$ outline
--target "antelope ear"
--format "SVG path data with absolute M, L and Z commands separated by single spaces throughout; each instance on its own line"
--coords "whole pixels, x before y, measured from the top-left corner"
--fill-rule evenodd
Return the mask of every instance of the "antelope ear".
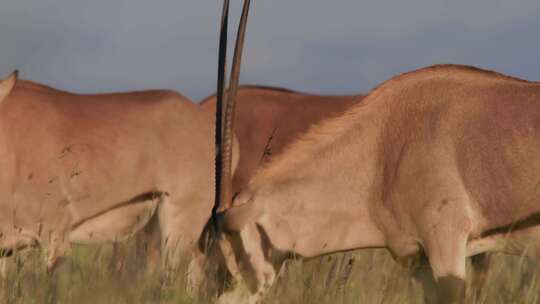
M 0 80 L 0 103 L 4 101 L 5 99 L 10 93 L 14 87 L 17 81 L 18 77 L 18 72 L 19 71 L 15 70 L 6 78 L 2 80 Z

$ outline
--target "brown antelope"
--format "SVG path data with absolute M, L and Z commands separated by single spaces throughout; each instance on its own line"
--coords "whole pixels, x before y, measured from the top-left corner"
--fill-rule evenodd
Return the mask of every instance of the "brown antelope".
M 428 302 L 453 303 L 462 301 L 466 257 L 493 251 L 534 256 L 540 252 L 540 228 L 537 216 L 540 210 L 540 83 L 526 81 L 472 67 L 453 65 L 439 65 L 403 74 L 383 83 L 342 116 L 324 121 L 290 146 L 264 169 L 260 170 L 235 199 L 233 206 L 221 215 L 226 238 L 221 241 L 223 247 L 231 251 L 226 257 L 229 267 L 247 284 L 250 302 L 258 302 L 274 281 L 276 270 L 288 256 L 313 257 L 334 252 L 373 247 L 386 247 L 399 261 L 425 253 L 433 275 L 422 276 Z M 223 302 L 240 293 L 238 289 L 222 297 Z
M 16 72 L 0 82 L 0 160 L 2 164 L 0 191 L 0 247 L 4 256 L 31 247 L 44 247 L 47 252 L 47 265 L 50 270 L 59 258 L 67 254 L 71 243 L 87 244 L 122 241 L 148 224 L 154 216 L 162 238 L 161 244 L 168 264 L 174 268 L 182 254 L 193 258 L 190 269 L 195 280 L 203 256 L 196 244 L 212 207 L 214 198 L 214 145 L 211 139 L 214 135 L 213 117 L 183 96 L 173 91 L 152 91 L 91 95 L 81 95 L 62 91 L 28 81 L 18 80 Z
M 383 83 L 342 116 L 324 121 L 309 131 L 263 169 L 258 171 L 248 184 L 235 198 L 231 207 L 227 195 L 219 195 L 218 236 L 229 270 L 242 283 L 220 297 L 222 303 L 258 303 L 275 280 L 277 270 L 289 255 L 308 258 L 341 251 L 378 247 L 387 248 L 399 262 L 425 254 L 430 267 L 419 267 L 418 271 L 431 273 L 415 276 L 423 282 L 427 302 L 458 303 L 463 299 L 467 257 L 493 251 L 537 257 L 540 247 L 540 231 L 538 217 L 540 210 L 540 89 L 540 83 L 526 81 L 471 67 L 455 65 L 439 65 L 403 74 Z M 234 112 L 234 93 L 227 100 L 223 124 L 229 132 Z M 230 174 L 225 170 L 221 187 L 230 187 Z M 223 140 L 220 150 L 227 154 L 229 141 Z M 249 0 L 245 0 L 243 18 L 249 8 Z M 239 70 L 240 62 L 235 60 L 232 68 Z
M 238 91 L 235 120 L 233 125 L 235 134 L 239 140 L 240 158 L 232 181 L 233 193 L 239 192 L 248 182 L 258 169 L 272 158 L 280 154 L 288 144 L 308 130 L 308 128 L 323 119 L 341 114 L 349 107 L 362 99 L 363 95 L 351 96 L 336 96 L 307 94 L 281 88 L 260 86 L 241 86 Z M 204 99 L 200 104 L 204 109 L 214 113 L 216 108 L 216 95 Z

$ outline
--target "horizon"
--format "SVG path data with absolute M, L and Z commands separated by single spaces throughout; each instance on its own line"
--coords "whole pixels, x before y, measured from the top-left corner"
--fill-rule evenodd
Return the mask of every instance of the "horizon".
M 373 87 L 394 75 L 435 64 L 448 63 L 470 65 L 529 80 L 540 80 L 540 39 L 536 39 L 535 29 L 540 28 L 540 2 L 532 0 L 510 2 L 481 0 L 472 4 L 465 1 L 452 2 L 419 0 L 400 4 L 371 0 L 362 2 L 344 1 L 338 4 L 320 0 L 303 0 L 290 3 L 284 0 L 253 2 L 249 22 L 240 84 L 275 86 L 303 92 L 323 94 L 343 94 L 366 93 Z M 61 0 L 23 0 L 0 5 L 0 73 L 5 76 L 16 68 L 21 72 L 21 78 L 36 81 L 64 90 L 86 93 L 156 89 L 174 89 L 197 101 L 215 92 L 219 17 L 222 5 L 217 2 L 199 2 L 195 0 L 147 2 L 141 0 L 110 2 L 103 0 L 88 2 Z M 230 35 L 234 38 L 241 3 L 232 1 Z M 230 51 L 233 40 L 229 39 Z M 310 9 L 306 15 L 306 4 Z

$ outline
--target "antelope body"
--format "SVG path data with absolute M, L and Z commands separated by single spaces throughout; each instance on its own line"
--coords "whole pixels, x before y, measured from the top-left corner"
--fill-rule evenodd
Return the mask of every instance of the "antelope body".
M 161 244 L 167 261 L 173 267 L 182 254 L 193 257 L 193 270 L 203 258 L 196 244 L 212 207 L 214 196 L 214 146 L 211 139 L 214 135 L 213 117 L 179 94 L 171 91 L 152 91 L 91 95 L 82 95 L 65 92 L 24 80 L 18 80 L 14 74 L 0 83 L 0 160 L 2 169 L 0 174 L 0 246 L 5 254 L 39 245 L 47 250 L 47 264 L 50 269 L 57 260 L 69 251 L 69 243 L 91 244 L 123 240 L 147 225 L 152 217 L 156 217 L 162 240 Z
M 324 121 L 291 145 L 253 178 L 245 189 L 236 196 L 232 207 L 221 214 L 224 236 L 221 241 L 229 268 L 248 290 L 242 290 L 242 285 L 221 297 L 220 302 L 239 302 L 243 291 L 249 295 L 242 301 L 258 303 L 276 278 L 276 271 L 288 256 L 313 257 L 340 251 L 374 247 L 387 247 L 398 261 L 423 254 L 427 257 L 433 276 L 422 276 L 428 302 L 450 303 L 461 302 L 465 275 L 466 258 L 480 253 L 494 251 L 535 256 L 540 252 L 540 228 L 537 216 L 540 211 L 540 83 L 530 82 L 471 67 L 452 65 L 442 65 L 422 69 L 401 75 L 383 83 L 342 116 Z M 511 246 L 505 246 L 505 238 L 510 240 Z

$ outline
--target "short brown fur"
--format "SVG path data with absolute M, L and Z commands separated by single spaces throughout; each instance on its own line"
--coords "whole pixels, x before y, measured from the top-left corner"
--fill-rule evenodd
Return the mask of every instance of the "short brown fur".
M 247 188 L 238 195 L 233 207 L 223 214 L 227 226 L 235 258 L 228 255 L 229 263 L 238 263 L 250 291 L 249 303 L 258 303 L 275 278 L 275 271 L 283 259 L 274 259 L 282 253 L 293 253 L 297 256 L 311 257 L 339 251 L 372 247 L 387 247 L 399 260 L 426 252 L 435 280 L 439 282 L 437 303 L 459 303 L 465 272 L 465 258 L 469 255 L 492 251 L 519 253 L 502 248 L 494 238 L 483 239 L 483 233 L 528 217 L 540 210 L 540 84 L 466 66 L 442 65 L 418 70 L 395 77 L 376 88 L 359 104 L 352 107 L 346 114 L 320 123 L 255 175 Z M 531 239 L 540 244 L 538 226 L 508 235 L 519 242 Z M 230 298 L 238 289 L 223 297 L 223 303 Z
M 202 254 L 196 245 L 212 207 L 214 192 L 214 146 L 211 139 L 214 134 L 213 117 L 183 96 L 173 91 L 159 90 L 122 93 L 84 95 L 65 92 L 25 80 L 19 80 L 6 98 L 0 101 L 0 160 L 2 169 L 0 173 L 0 230 L 3 236 L 0 242 L 1 248 L 16 250 L 38 245 L 46 249 L 48 266 L 52 269 L 58 259 L 69 252 L 69 242 L 88 244 L 119 241 L 132 235 L 149 223 L 151 217 L 157 217 L 164 257 L 174 267 L 183 253 L 200 263 Z M 14 77 L 0 81 L 0 89 L 8 88 Z

